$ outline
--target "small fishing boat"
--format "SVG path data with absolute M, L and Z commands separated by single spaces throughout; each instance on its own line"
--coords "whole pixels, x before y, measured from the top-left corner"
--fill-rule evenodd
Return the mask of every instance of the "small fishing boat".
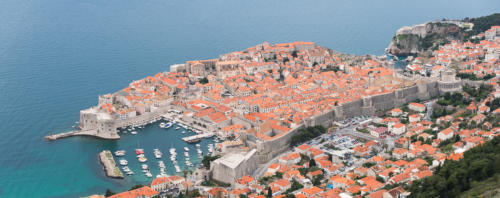
M 143 163 L 147 161 L 147 158 L 143 157 L 139 157 L 138 160 L 139 162 Z
M 114 152 L 115 156 L 119 157 L 120 156 L 124 156 L 126 152 L 125 150 L 119 150 Z
M 136 135 L 137 133 L 137 131 L 132 131 L 131 134 Z
M 120 159 L 122 160 L 119 160 L 120 165 L 124 166 L 128 164 L 128 161 L 124 159 Z
M 144 154 L 144 149 L 137 149 L 135 150 L 137 155 L 142 154 Z

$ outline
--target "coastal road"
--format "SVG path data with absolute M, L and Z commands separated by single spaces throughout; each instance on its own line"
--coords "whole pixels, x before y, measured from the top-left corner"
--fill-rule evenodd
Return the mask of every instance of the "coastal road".
M 430 101 L 425 103 L 427 111 L 426 109 L 426 113 L 424 118 L 426 121 L 430 121 L 431 119 L 431 117 L 433 110 L 432 106 L 435 104 L 436 100 L 432 100 Z

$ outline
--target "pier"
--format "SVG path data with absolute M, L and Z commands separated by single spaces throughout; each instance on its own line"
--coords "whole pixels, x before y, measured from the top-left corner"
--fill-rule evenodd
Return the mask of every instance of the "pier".
M 206 138 L 214 136 L 214 133 L 210 132 L 208 132 L 206 133 L 201 134 L 185 137 L 181 139 L 184 141 L 189 142 L 197 139 Z
M 93 130 L 74 130 L 76 131 L 72 131 L 63 133 L 53 134 L 45 136 L 45 139 L 49 141 L 52 141 L 63 138 L 75 136 L 92 136 L 104 139 L 119 139 L 120 137 L 121 136 L 107 133 L 98 133 L 97 131 Z

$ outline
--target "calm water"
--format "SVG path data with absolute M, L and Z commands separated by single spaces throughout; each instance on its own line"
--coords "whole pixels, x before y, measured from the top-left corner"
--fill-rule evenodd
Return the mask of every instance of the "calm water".
M 68 131 L 79 117 L 79 110 L 97 104 L 97 95 L 115 91 L 122 88 L 132 81 L 168 69 L 168 65 L 192 59 L 213 58 L 219 54 L 246 48 L 262 42 L 314 41 L 320 45 L 348 53 L 381 55 L 395 32 L 400 26 L 414 24 L 445 17 L 452 18 L 484 15 L 499 11 L 500 1 L 496 0 L 470 2 L 465 0 L 445 1 L 424 0 L 411 2 L 398 0 L 377 1 L 349 0 L 321 0 L 308 3 L 297 0 L 275 1 L 264 0 L 248 1 L 227 0 L 48 0 L 1 0 L 0 5 L 0 151 L 0 197 L 75 197 L 104 192 L 107 187 L 120 192 L 137 183 L 150 183 L 143 177 L 133 156 L 129 156 L 130 166 L 138 175 L 122 180 L 115 180 L 104 177 L 96 159 L 97 153 L 103 149 L 126 149 L 129 153 L 139 145 L 151 154 L 152 148 L 159 148 L 167 153 L 171 145 L 180 149 L 185 145 L 177 138 L 186 135 L 176 131 L 167 131 L 151 125 L 135 136 L 127 135 L 118 141 L 106 141 L 80 137 L 70 138 L 54 142 L 44 142 L 42 137 L 52 131 Z M 148 165 L 156 167 L 155 160 Z M 204 139 L 203 150 L 208 142 Z

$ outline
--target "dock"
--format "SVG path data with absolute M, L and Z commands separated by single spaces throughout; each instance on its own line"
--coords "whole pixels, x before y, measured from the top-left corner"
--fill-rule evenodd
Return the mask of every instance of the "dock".
M 189 142 L 197 139 L 206 138 L 214 136 L 214 133 L 210 132 L 208 132 L 206 133 L 201 134 L 185 137 L 181 139 L 184 141 Z
M 53 134 L 45 136 L 45 139 L 49 141 L 52 141 L 63 138 L 75 136 L 91 136 L 100 138 L 105 139 L 118 139 L 121 137 L 120 136 L 116 134 L 102 133 L 97 133 L 97 131 L 93 130 L 74 130 L 76 131 L 65 132 L 63 133 Z
M 105 150 L 99 153 L 99 159 L 101 163 L 104 167 L 104 170 L 106 174 L 106 176 L 113 178 L 124 178 L 123 174 L 119 168 L 117 166 L 112 154 L 109 150 Z

